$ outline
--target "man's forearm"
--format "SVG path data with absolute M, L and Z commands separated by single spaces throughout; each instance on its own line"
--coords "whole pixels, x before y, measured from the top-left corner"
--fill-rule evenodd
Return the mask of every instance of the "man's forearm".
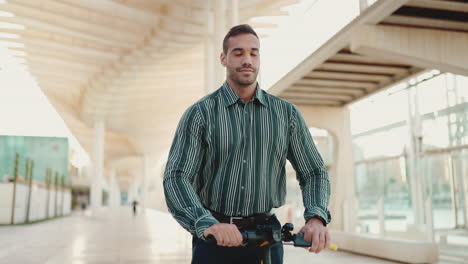
M 182 227 L 189 231 L 191 233 L 201 238 L 204 230 L 213 224 L 218 223 L 218 222 L 207 209 L 205 209 L 199 200 L 192 186 L 188 180 L 180 176 L 165 177 L 163 184 L 166 201 L 168 208 L 170 212 Z
M 328 174 L 324 168 L 319 171 L 315 171 L 318 173 L 305 177 L 304 185 L 302 189 L 303 199 L 305 209 L 304 216 L 306 222 L 313 217 L 320 217 L 326 226 L 331 220 L 330 214 L 328 210 L 328 205 L 330 197 L 330 185 L 329 181 Z

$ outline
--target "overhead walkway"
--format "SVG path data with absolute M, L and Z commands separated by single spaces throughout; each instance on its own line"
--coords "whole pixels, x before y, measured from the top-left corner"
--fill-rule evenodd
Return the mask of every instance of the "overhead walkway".
M 378 1 L 365 10 L 321 47 L 293 69 L 272 87 L 269 91 L 297 104 L 321 106 L 344 106 L 389 87 L 425 71 L 433 69 L 464 75 L 468 74 L 466 66 L 466 46 L 468 27 L 468 5 L 466 1 L 449 0 L 445 1 L 431 0 L 396 0 L 394 1 Z

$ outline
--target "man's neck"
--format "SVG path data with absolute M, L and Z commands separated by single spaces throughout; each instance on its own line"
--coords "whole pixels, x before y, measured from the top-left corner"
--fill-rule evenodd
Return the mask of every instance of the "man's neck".
M 257 85 L 257 81 L 250 85 L 244 85 L 246 86 L 236 84 L 231 81 L 232 80 L 227 79 L 226 81 L 233 90 L 243 101 L 245 103 L 249 102 L 253 97 L 255 93 Z

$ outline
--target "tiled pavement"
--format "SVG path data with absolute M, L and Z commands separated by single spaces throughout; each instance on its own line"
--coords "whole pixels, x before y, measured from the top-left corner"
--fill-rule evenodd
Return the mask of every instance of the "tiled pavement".
M 145 214 L 140 214 L 133 217 L 129 206 L 114 210 L 104 209 L 98 214 L 92 215 L 88 212 L 76 212 L 71 216 L 30 225 L 12 226 L 0 226 L 0 264 L 106 264 L 110 263 L 147 264 L 162 263 L 173 264 L 190 263 L 191 241 L 190 236 L 167 214 L 151 210 L 147 210 Z M 340 251 L 325 251 L 319 254 L 309 253 L 303 249 L 285 246 L 285 263 L 316 263 L 325 264 L 336 263 L 389 264 L 393 262 L 362 256 Z

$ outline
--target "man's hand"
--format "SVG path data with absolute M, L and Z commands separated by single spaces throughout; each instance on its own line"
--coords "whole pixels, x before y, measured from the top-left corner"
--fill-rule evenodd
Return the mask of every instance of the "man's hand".
M 330 236 L 327 227 L 323 225 L 323 222 L 318 218 L 314 217 L 309 219 L 307 223 L 301 228 L 300 232 L 304 234 L 304 239 L 309 242 L 312 242 L 312 246 L 308 250 L 311 252 L 319 253 L 323 249 L 329 248 L 330 244 Z
M 214 236 L 217 242 L 217 245 L 222 246 L 232 247 L 241 246 L 243 241 L 242 236 L 236 225 L 232 224 L 221 223 L 217 223 L 209 227 L 205 230 L 203 235 L 206 239 L 210 235 Z

